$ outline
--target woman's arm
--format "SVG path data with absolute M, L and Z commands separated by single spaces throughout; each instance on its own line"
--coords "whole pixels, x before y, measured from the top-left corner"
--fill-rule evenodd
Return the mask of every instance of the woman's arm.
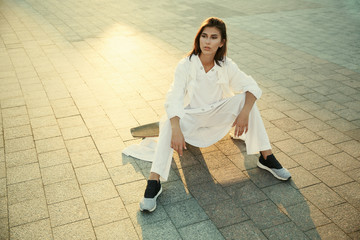
M 256 98 L 252 93 L 248 92 L 246 92 L 245 104 L 240 113 L 235 120 L 232 126 L 234 127 L 235 125 L 235 131 L 234 133 L 236 137 L 237 137 L 241 136 L 245 131 L 245 134 L 248 130 L 248 122 L 249 114 L 256 100 Z
M 177 116 L 174 117 L 170 119 L 172 131 L 171 145 L 170 147 L 177 151 L 180 156 L 184 155 L 183 154 L 183 149 L 186 149 L 186 144 L 180 126 L 180 118 Z

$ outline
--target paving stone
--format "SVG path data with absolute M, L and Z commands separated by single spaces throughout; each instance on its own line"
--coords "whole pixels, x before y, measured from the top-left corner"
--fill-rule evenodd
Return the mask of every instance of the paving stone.
M 353 181 L 352 179 L 335 167 L 330 165 L 331 166 L 326 166 L 322 168 L 316 169 L 311 171 L 313 175 L 314 175 L 318 178 L 324 183 L 328 185 L 329 187 L 333 187 L 337 186 Z
M 46 195 L 47 203 L 51 204 L 68 200 L 76 198 L 81 197 L 81 194 L 78 183 L 75 179 L 70 180 L 47 185 L 44 187 Z
M 213 180 L 208 170 L 206 169 L 201 165 L 195 165 L 193 166 L 184 168 L 177 170 L 176 171 L 180 177 L 188 186 L 193 185 L 199 184 L 211 181 L 213 181 Z
M 215 224 L 217 228 L 221 228 L 223 227 L 232 225 L 236 223 L 242 222 L 249 219 L 249 218 L 241 208 L 231 199 L 227 200 L 212 204 L 204 206 L 203 207 L 206 213 L 214 224 Z
M 279 128 L 275 127 L 273 128 L 267 129 L 267 133 L 271 142 L 275 142 L 287 139 L 291 138 L 290 137 L 287 133 Z
M 118 197 L 98 202 L 92 203 L 87 206 L 90 216 L 92 222 L 94 226 L 94 227 L 107 224 L 113 222 L 121 220 L 129 217 L 127 212 L 120 198 Z
M 9 238 L 9 234 L 8 219 L 6 218 L 1 218 L 0 221 L 0 239 L 8 240 Z
M 74 199 L 49 205 L 48 206 L 50 217 L 52 227 L 54 227 L 70 223 L 76 222 L 80 220 L 86 219 L 89 217 L 88 214 L 85 204 L 82 198 L 78 198 Z
M 14 204 L 9 206 L 9 219 L 10 227 L 17 226 L 21 224 L 23 224 L 28 223 L 47 218 L 49 217 L 46 202 L 44 197 L 40 197 L 42 198 L 38 198 L 21 202 Z
M 253 169 L 246 171 L 248 172 L 244 172 L 252 182 L 256 184 L 257 187 L 261 188 L 277 184 L 282 181 L 277 179 L 271 174 L 271 173 L 265 170 L 258 168 L 254 169 Z
M 329 129 L 317 132 L 318 135 L 322 137 L 329 142 L 333 144 L 344 142 L 352 139 L 349 137 L 341 132 L 333 128 L 332 128 L 330 129 Z
M 39 164 L 37 163 L 31 163 L 33 164 L 29 164 L 15 167 L 7 169 L 7 184 L 12 184 L 30 180 L 39 178 L 41 177 L 40 173 Z
M 346 172 L 347 175 L 350 176 L 350 177 L 358 182 L 360 182 L 360 173 L 359 168 L 355 169 L 354 169 Z
M 360 208 L 360 195 L 358 194 L 360 190 L 360 184 L 356 182 L 352 182 L 347 184 L 345 184 L 334 188 L 332 189 L 336 192 L 349 203 L 359 210 Z
M 340 149 L 325 140 L 319 140 L 308 143 L 307 143 L 304 145 L 316 153 L 321 156 L 328 156 L 326 155 L 337 153 L 341 151 Z
M 261 202 L 243 207 L 243 208 L 246 213 L 259 229 L 264 229 L 272 227 L 289 221 L 289 218 L 283 213 L 279 210 L 277 206 L 270 201 L 266 200 Z
M 282 151 L 291 156 L 296 154 L 303 153 L 309 151 L 307 147 L 297 141 L 298 140 L 292 139 L 287 139 L 289 140 L 285 140 L 274 143 L 274 145 L 282 150 Z
M 192 198 L 192 196 L 189 191 L 184 185 L 181 180 L 177 180 L 175 181 L 162 183 L 163 192 L 162 193 L 159 197 L 158 199 L 161 204 L 164 205 L 172 204 L 177 202 L 186 200 Z M 146 184 L 145 185 L 143 189 L 141 189 L 142 196 L 145 190 Z
M 244 171 L 250 169 L 257 168 L 257 157 L 254 155 L 249 155 L 236 154 L 227 156 L 232 162 L 233 164 L 241 170 Z
M 293 168 L 289 170 L 291 174 L 291 180 L 293 180 L 289 183 L 294 187 L 298 189 L 302 188 L 316 184 L 320 182 L 320 180 L 308 171 L 303 168 L 304 167 L 298 166 L 300 167 Z
M 94 143 L 92 139 L 89 137 L 83 137 L 85 138 L 81 138 L 69 140 L 65 141 L 66 146 L 69 152 L 70 153 L 86 151 L 91 149 L 95 149 L 96 148 Z
M 156 211 L 150 213 L 148 212 L 144 212 L 140 211 L 139 204 L 140 203 L 134 203 L 126 206 L 126 209 L 133 223 L 136 228 L 142 228 L 146 225 L 155 225 L 159 222 L 165 220 L 165 221 L 170 222 L 170 220 L 163 207 L 161 204 L 157 204 Z
M 46 116 L 53 115 L 53 111 L 51 107 L 49 106 L 44 106 L 46 107 L 42 107 L 32 108 L 28 109 L 28 113 L 30 118 L 36 118 Z
M 69 107 L 54 108 L 54 111 L 56 118 L 63 118 L 73 116 L 79 115 L 79 111 L 78 110 L 75 106 L 67 106 Z
M 226 191 L 236 203 L 238 205 L 241 207 L 256 203 L 267 199 L 267 197 L 262 191 L 257 188 L 255 184 L 248 180 L 241 183 L 225 188 Z
M 36 222 L 32 222 L 24 225 L 21 225 L 16 227 L 12 227 L 10 230 L 10 235 L 11 239 L 17 239 L 21 240 L 30 239 L 28 240 L 37 239 L 52 239 L 52 232 L 50 224 L 50 220 L 48 218 Z
M 317 228 L 306 232 L 307 236 L 312 239 L 343 239 L 350 240 L 350 239 L 339 227 L 332 223 L 333 224 L 330 224 L 323 226 Z
M 293 110 L 285 111 L 284 113 L 288 116 L 296 121 L 300 121 L 308 119 L 311 119 L 312 117 L 311 115 L 304 111 L 300 109 L 297 109 Z
M 17 116 L 26 115 L 27 115 L 27 111 L 25 106 L 19 106 L 15 107 L 2 109 L 2 114 L 4 118 L 8 118 Z
M 309 170 L 310 170 L 318 168 L 329 165 L 329 163 L 323 159 L 323 158 L 311 151 L 303 153 L 292 155 L 292 157 L 293 159 L 306 169 Z
M 127 183 L 144 179 L 144 177 L 139 167 L 135 164 L 128 164 L 120 166 L 109 169 L 109 173 L 115 184 L 116 185 Z
M 189 186 L 189 189 L 191 193 L 197 200 L 200 206 L 202 206 L 218 202 L 221 202 L 225 200 L 230 198 L 229 196 L 224 190 L 218 183 L 211 182 L 207 182 L 202 184 Z
M 8 218 L 8 202 L 6 197 L 1 197 L 0 200 L 0 218 Z
M 241 182 L 247 179 L 247 176 L 239 169 L 233 164 L 231 163 L 232 164 L 225 165 L 221 167 L 216 169 L 210 170 L 211 174 L 216 181 L 223 187 L 224 187 L 235 184 L 239 182 Z
M 178 240 L 182 239 L 179 234 L 177 230 L 172 222 L 167 220 L 162 221 L 147 225 L 139 226 L 136 227 L 137 234 L 138 234 L 140 239 L 160 239 L 166 236 L 170 239 Z
M 80 186 L 82 191 L 83 196 L 87 204 L 112 198 L 117 197 L 118 197 L 118 193 L 113 183 L 110 179 L 106 179 L 108 180 L 104 180 L 87 184 L 83 185 Z
M 291 222 L 287 223 L 286 223 L 272 227 L 268 229 L 263 230 L 264 234 L 269 238 L 267 239 L 307 239 L 306 235 L 301 231 L 297 228 L 295 224 Z
M 89 136 L 90 134 L 86 126 L 76 126 L 74 127 L 64 128 L 61 130 L 64 140 L 66 140 L 78 138 Z
M 317 207 L 320 209 L 324 209 L 333 206 L 337 205 L 344 202 L 344 199 L 343 199 L 331 189 L 321 182 L 320 184 L 315 185 L 304 188 L 300 190 L 304 197 L 307 199 Z
M 351 122 L 347 120 L 340 118 L 336 119 L 335 119 L 327 121 L 326 123 L 330 125 L 334 128 L 342 132 L 353 130 L 358 128 L 358 126 L 357 126 Z
M 52 115 L 48 115 L 50 116 L 46 116 L 35 118 L 33 118 L 29 121 L 31 121 L 31 125 L 33 129 L 44 127 L 57 125 L 57 123 L 56 118 Z
M 208 217 L 203 210 L 198 204 L 196 200 L 192 198 L 191 199 L 164 206 L 165 210 L 168 214 L 174 224 L 177 228 L 179 228 L 192 224 L 208 219 Z
M 183 240 L 184 239 L 212 239 L 224 239 L 224 238 L 219 231 L 215 226 L 209 219 L 208 221 L 204 221 L 199 223 L 197 223 L 181 228 L 178 230 Z
M 33 163 L 35 163 L 38 161 L 36 152 L 35 148 L 33 148 L 31 149 L 25 150 L 6 154 L 6 164 L 7 168 L 15 167 Z
M 100 239 L 109 240 L 123 240 L 121 239 L 128 240 L 139 239 L 137 234 L 130 220 L 131 219 L 125 219 L 120 221 L 114 222 L 109 224 L 96 227 L 95 226 L 95 231 L 97 239 L 102 240 Z
M 115 138 L 100 139 L 96 139 L 95 143 L 96 143 L 97 148 L 98 148 L 100 153 L 112 152 L 114 151 L 121 150 L 126 147 L 125 146 L 120 137 L 113 137 Z
M 345 232 L 347 233 L 351 233 L 359 230 L 360 226 L 360 213 L 358 209 L 357 211 L 354 207 L 347 203 L 331 207 L 328 208 L 323 210 L 324 213 L 338 226 Z
M 1 178 L 0 181 L 0 197 L 6 197 L 7 195 L 7 189 L 6 178 Z
M 285 212 L 290 219 L 296 224 L 299 229 L 303 231 L 307 231 L 315 228 L 316 227 L 331 223 L 331 220 L 326 217 L 320 210 L 310 203 L 305 201 L 292 206 L 286 207 Z
M 302 129 L 298 129 L 293 131 L 288 132 L 289 134 L 297 140 L 302 143 L 305 143 L 313 141 L 318 140 L 321 138 L 315 134 L 311 131 L 305 128 Z
M 179 156 L 179 154 L 173 154 L 173 159 L 172 166 L 175 166 L 179 169 L 189 167 L 195 165 L 200 164 L 199 158 L 199 156 L 202 160 L 204 156 L 200 155 L 196 157 L 191 153 L 193 152 L 187 151 L 186 150 L 183 152 L 183 156 Z
M 69 128 L 79 126 L 83 126 L 84 124 L 84 122 L 80 114 L 76 116 L 67 117 L 63 118 L 60 118 L 57 120 L 59 125 L 61 129 Z
M 91 135 L 95 140 L 110 138 L 118 137 L 119 135 L 115 128 L 111 126 L 105 126 L 107 127 L 102 127 L 94 128 L 90 129 Z M 130 133 L 129 129 L 126 129 L 126 131 Z M 121 138 L 123 139 L 122 136 Z
M 3 118 L 3 128 L 8 128 L 20 126 L 26 125 L 30 124 L 30 121 L 28 115 L 22 115 L 20 116 L 13 117 L 7 118 Z
M 91 240 L 92 239 L 96 239 L 96 237 L 91 223 L 89 219 L 85 219 L 85 220 L 80 221 L 60 226 L 53 228 L 54 239 L 57 240 L 57 239 L 62 240 L 79 239 L 77 240 L 87 239 Z
M 354 157 L 359 157 L 360 155 L 360 144 L 359 142 L 355 140 L 350 140 L 352 141 L 349 141 L 337 144 L 336 146 L 338 147 L 350 155 Z
M 285 207 L 291 206 L 295 204 L 300 203 L 304 201 L 304 197 L 302 195 L 299 190 L 294 189 L 290 184 L 286 183 L 282 183 L 275 185 L 264 188 L 261 190 L 276 204 Z
M 31 136 L 27 136 L 29 137 L 24 137 L 6 140 L 5 141 L 5 149 L 6 153 L 10 153 L 14 152 L 19 151 L 30 149 L 35 147 L 33 137 Z
M 22 125 L 24 126 L 20 126 L 9 128 L 5 128 L 4 131 L 4 139 L 6 140 L 11 139 L 24 137 L 28 136 L 32 136 L 32 133 L 30 125 Z
M 9 185 L 7 186 L 8 196 L 8 201 L 9 205 L 11 205 L 25 201 L 26 201 L 38 198 L 44 197 L 44 192 L 43 185 L 41 179 L 36 179 L 34 180 L 29 180 L 22 182 L 14 184 Z
M 71 161 L 74 167 L 75 168 L 82 167 L 86 166 L 91 165 L 102 162 L 101 156 L 100 155 L 96 149 L 90 149 L 88 150 L 79 152 L 75 152 L 69 153 Z
M 143 197 L 147 182 L 144 180 L 140 180 L 138 181 L 124 184 L 116 186 L 121 198 L 126 206 L 126 205 L 134 203 L 139 203 Z M 132 192 L 131 193 L 131 194 L 128 193 Z
M 71 162 L 67 151 L 65 150 L 67 149 L 59 149 L 61 150 L 57 150 L 43 153 L 38 154 L 40 168 L 44 168 L 63 164 Z
M 102 163 L 98 163 L 92 165 L 76 168 L 75 171 L 77 178 L 77 179 L 80 184 L 85 184 L 102 180 L 111 178 L 104 164 Z
M 62 149 L 65 147 L 62 137 L 53 137 L 55 138 L 51 138 L 39 140 L 35 140 L 37 152 L 40 153 L 52 151 Z
M 63 181 L 74 179 L 76 178 L 72 165 L 70 163 L 67 163 L 63 164 L 40 169 L 44 185 L 46 185 Z
M 33 129 L 34 139 L 37 140 L 50 138 L 54 137 L 61 136 L 61 134 L 60 130 L 58 126 L 48 126 L 46 127 L 45 127 Z
M 254 239 L 258 239 L 262 240 L 263 239 L 267 239 L 263 234 L 255 225 L 252 221 L 246 221 L 241 223 L 240 223 L 223 228 L 220 229 L 221 232 L 225 238 L 225 239 L 240 240 L 244 240 L 248 239 L 249 240 Z

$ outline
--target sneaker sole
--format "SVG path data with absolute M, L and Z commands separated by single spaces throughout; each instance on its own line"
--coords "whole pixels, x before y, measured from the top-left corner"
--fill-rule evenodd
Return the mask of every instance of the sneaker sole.
M 156 208 L 157 206 L 156 201 L 158 197 L 162 192 L 162 185 L 157 195 L 154 197 L 155 201 L 155 205 L 152 209 L 148 210 L 149 209 L 142 209 L 140 206 L 140 211 L 145 212 L 143 211 L 149 212 L 153 212 Z
M 291 177 L 291 176 L 288 178 L 283 178 L 277 175 L 276 173 L 266 166 L 260 163 L 260 161 L 258 161 L 257 164 L 258 167 L 265 170 L 269 171 L 274 177 L 280 180 L 285 181 L 289 180 Z

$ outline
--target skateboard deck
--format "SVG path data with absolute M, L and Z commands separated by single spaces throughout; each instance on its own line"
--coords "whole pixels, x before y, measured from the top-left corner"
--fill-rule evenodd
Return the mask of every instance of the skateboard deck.
M 153 122 L 155 123 L 151 123 L 143 125 L 129 129 L 133 137 L 141 138 L 150 137 L 157 137 L 159 134 L 159 122 Z

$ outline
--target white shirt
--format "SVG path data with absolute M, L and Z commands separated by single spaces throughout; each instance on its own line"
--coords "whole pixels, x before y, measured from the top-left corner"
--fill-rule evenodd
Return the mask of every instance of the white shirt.
M 221 86 L 217 83 L 219 79 L 217 73 L 218 67 L 215 62 L 214 67 L 206 73 L 201 61 L 198 56 L 194 56 L 194 60 L 198 61 L 197 68 L 196 79 L 194 87 L 194 92 L 196 92 L 190 102 L 187 108 L 200 108 L 208 106 L 217 102 L 223 98 L 223 92 Z

